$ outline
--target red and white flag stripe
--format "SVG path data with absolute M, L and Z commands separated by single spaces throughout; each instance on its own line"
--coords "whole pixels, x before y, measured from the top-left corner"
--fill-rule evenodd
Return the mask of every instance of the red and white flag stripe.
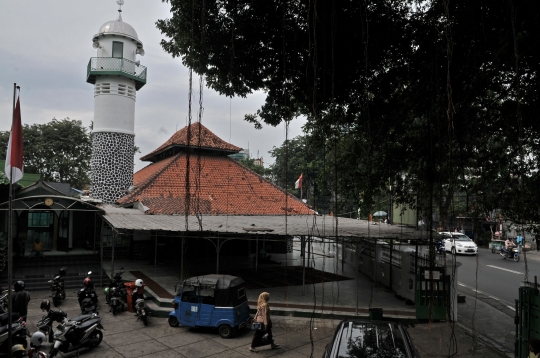
M 15 183 L 23 178 L 23 149 L 22 126 L 19 93 L 17 97 L 14 113 L 14 118 L 10 134 L 7 151 L 5 166 L 5 173 L 8 179 L 11 178 L 12 183 Z
M 302 180 L 303 174 L 301 174 L 297 181 L 295 183 L 295 189 L 302 188 Z

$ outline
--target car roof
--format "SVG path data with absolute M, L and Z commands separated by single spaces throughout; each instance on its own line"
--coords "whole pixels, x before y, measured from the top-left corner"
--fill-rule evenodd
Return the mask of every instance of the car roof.
M 401 357 L 411 357 L 413 348 L 410 345 L 411 343 L 405 331 L 399 323 L 387 321 L 369 321 L 350 319 L 345 319 L 338 325 L 334 339 L 333 356 L 342 356 L 350 351 L 358 352 L 363 351 L 379 352 L 385 354 L 382 356 Z M 387 353 L 392 355 L 386 355 Z

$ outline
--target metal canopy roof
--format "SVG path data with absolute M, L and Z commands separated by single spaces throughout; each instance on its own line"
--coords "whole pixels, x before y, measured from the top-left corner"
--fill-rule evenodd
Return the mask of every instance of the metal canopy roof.
M 294 236 L 307 235 L 321 237 L 335 236 L 335 217 L 327 216 L 304 215 L 282 216 L 201 216 L 202 231 L 220 233 L 241 234 L 286 235 Z M 146 215 L 141 211 L 137 209 L 122 208 L 109 205 L 102 205 L 105 212 L 104 218 L 113 228 L 127 230 L 157 230 L 175 232 L 186 232 L 186 220 L 184 215 Z M 338 223 L 338 237 L 356 237 L 415 238 L 420 236 L 419 232 L 412 228 L 399 225 L 375 224 L 362 220 L 339 218 Z M 188 231 L 193 232 L 200 231 L 197 216 L 187 216 Z

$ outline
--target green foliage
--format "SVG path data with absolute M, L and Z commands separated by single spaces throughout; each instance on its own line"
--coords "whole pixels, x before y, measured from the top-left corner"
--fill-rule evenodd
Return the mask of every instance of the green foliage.
M 267 175 L 267 169 L 260 165 L 256 164 L 255 163 L 255 159 L 248 158 L 246 159 L 242 159 L 238 160 L 239 163 L 253 171 L 258 174 L 264 177 L 268 176 Z
M 89 179 L 91 148 L 91 139 L 90 134 L 80 121 L 67 118 L 62 120 L 53 119 L 50 123 L 41 124 L 23 125 L 24 168 L 25 172 L 40 174 L 45 181 L 69 183 L 72 187 L 83 188 L 90 183 Z M 10 132 L 0 132 L 0 156 L 5 157 Z
M 211 2 L 184 0 L 171 0 L 171 19 L 157 21 L 157 26 L 167 38 L 162 41 L 162 47 L 174 57 L 181 57 L 184 64 L 205 77 L 210 87 L 227 96 L 245 96 L 256 90 L 266 91 L 266 102 L 255 114 L 245 114 L 245 119 L 256 126 L 275 125 L 299 115 L 307 115 L 306 138 L 296 138 L 271 152 L 277 163 L 271 168 L 271 176 L 278 185 L 290 189 L 300 173 L 305 175 L 304 189 L 328 203 L 333 195 L 335 204 L 355 201 L 368 210 L 390 194 L 394 202 L 416 207 L 429 219 L 437 211 L 443 219 L 458 212 L 471 215 L 486 214 L 499 207 L 508 219 L 523 223 L 540 222 L 539 162 L 540 154 L 540 104 L 538 93 L 540 84 L 540 33 L 537 29 L 538 13 L 530 10 L 530 3 L 522 0 L 508 2 L 375 0 L 339 3 L 330 1 L 265 1 L 227 0 Z

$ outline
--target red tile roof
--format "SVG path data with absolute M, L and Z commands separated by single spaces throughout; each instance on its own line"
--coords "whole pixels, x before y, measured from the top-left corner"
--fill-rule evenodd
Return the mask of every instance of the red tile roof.
M 209 215 L 282 215 L 286 212 L 290 215 L 314 213 L 303 202 L 227 156 L 207 153 L 189 155 L 190 164 L 189 191 L 191 198 L 190 215 L 197 213 Z M 184 214 L 186 210 L 186 178 L 187 156 L 185 152 L 149 165 L 134 174 L 135 190 L 117 202 L 123 205 L 135 202 L 141 202 L 144 206 L 148 207 L 147 214 L 161 214 L 165 215 Z
M 233 145 L 221 139 L 203 125 L 198 122 L 196 122 L 176 132 L 171 138 L 158 148 L 150 153 L 140 158 L 142 161 L 148 161 L 157 162 L 164 156 L 174 155 L 188 146 L 188 145 L 193 148 L 200 148 L 205 151 L 207 150 L 224 152 L 230 154 L 239 152 L 242 148 Z M 167 152 L 175 148 L 179 148 L 176 152 L 168 153 Z M 189 139 L 188 142 L 188 128 L 191 128 Z

